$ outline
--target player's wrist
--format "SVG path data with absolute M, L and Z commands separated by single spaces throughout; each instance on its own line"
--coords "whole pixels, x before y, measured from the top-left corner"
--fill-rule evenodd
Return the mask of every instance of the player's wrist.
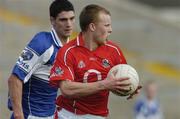
M 14 119 L 24 119 L 24 117 L 23 113 L 14 113 Z
M 107 85 L 106 80 L 100 80 L 102 81 L 98 81 L 99 86 L 98 84 L 98 86 L 100 90 L 107 90 L 108 89 L 106 85 Z
M 24 119 L 24 115 L 22 110 L 23 109 L 17 106 L 16 107 L 18 108 L 13 109 L 14 114 L 13 114 L 15 119 Z

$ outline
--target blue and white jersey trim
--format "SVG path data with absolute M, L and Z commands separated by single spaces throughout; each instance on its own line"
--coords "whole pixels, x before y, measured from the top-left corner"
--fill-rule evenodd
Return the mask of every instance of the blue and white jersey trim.
M 52 28 L 51 34 L 55 43 L 58 47 L 62 47 L 63 45 L 58 36 L 57 33 L 56 33 L 54 28 Z M 68 44 L 69 40 L 69 38 L 67 41 Z
M 63 46 L 58 36 L 57 35 L 57 34 L 54 29 L 53 27 L 51 32 L 53 39 L 55 43 L 58 47 L 62 47 Z

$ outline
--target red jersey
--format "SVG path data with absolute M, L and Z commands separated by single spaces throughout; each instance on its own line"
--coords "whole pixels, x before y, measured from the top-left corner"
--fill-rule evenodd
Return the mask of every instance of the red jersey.
M 104 80 L 107 76 L 108 71 L 115 65 L 119 64 L 123 64 L 127 63 L 119 47 L 115 46 L 112 42 L 108 41 L 107 42 L 107 43 L 99 47 L 95 50 L 91 51 L 84 46 L 84 39 L 83 39 L 81 34 L 74 40 L 73 40 L 60 49 L 56 58 L 55 63 L 52 69 L 51 70 L 50 83 L 54 85 L 59 86 L 59 81 L 62 80 L 70 80 L 76 82 L 80 82 L 85 83 L 94 82 L 102 80 Z M 90 114 L 103 116 L 107 116 L 108 114 L 108 109 L 107 107 L 108 103 L 109 91 L 99 91 L 99 92 L 91 95 L 76 99 L 72 99 L 64 97 L 65 96 L 60 95 L 57 100 L 57 105 L 71 112 L 78 114 Z

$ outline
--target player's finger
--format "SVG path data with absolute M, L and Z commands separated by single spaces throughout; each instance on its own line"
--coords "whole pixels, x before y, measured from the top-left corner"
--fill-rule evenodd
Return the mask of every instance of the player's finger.
M 134 93 L 137 94 L 141 91 L 140 90 L 142 87 L 140 84 L 137 89 L 136 89 Z
M 124 77 L 122 78 L 118 78 L 117 80 L 121 81 L 121 82 L 129 80 L 129 77 Z
M 117 83 L 118 86 L 123 87 L 130 86 L 132 84 L 130 83 L 119 83 L 121 82 Z
M 116 90 L 118 92 L 125 92 L 126 93 L 130 91 L 132 89 L 128 88 L 117 87 Z
M 139 94 L 140 90 L 142 87 L 140 84 L 137 89 L 136 89 L 134 93 L 132 93 L 128 98 L 127 96 L 127 100 L 131 99 L 135 96 Z
M 142 87 L 140 84 L 137 89 L 138 90 L 140 90 Z
M 132 95 L 131 94 L 128 98 L 127 96 L 127 100 L 132 99 Z

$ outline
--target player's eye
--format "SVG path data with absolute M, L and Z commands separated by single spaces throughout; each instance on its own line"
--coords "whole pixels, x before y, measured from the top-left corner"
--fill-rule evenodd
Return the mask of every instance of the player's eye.
M 105 24 L 106 28 L 107 27 L 111 26 L 111 24 Z
M 75 19 L 75 17 L 71 17 L 70 19 L 71 21 Z
M 61 18 L 58 20 L 63 22 L 69 20 L 66 18 Z

